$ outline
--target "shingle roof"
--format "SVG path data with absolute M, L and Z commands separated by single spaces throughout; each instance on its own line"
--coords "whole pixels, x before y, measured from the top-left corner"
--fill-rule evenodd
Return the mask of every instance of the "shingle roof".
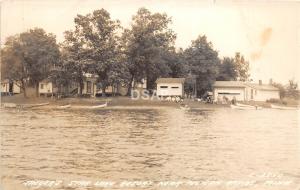
M 240 81 L 215 81 L 214 85 L 212 86 L 217 87 L 241 87 L 245 88 L 246 87 L 244 82 Z
M 184 83 L 185 79 L 186 78 L 158 78 L 156 81 L 156 83 Z
M 238 87 L 242 88 L 249 87 L 259 90 L 265 90 L 274 91 L 278 91 L 278 88 L 275 87 L 271 85 L 267 84 L 262 84 L 248 83 L 240 81 L 215 81 L 214 85 L 212 86 L 217 87 L 229 87 L 238 88 Z
M 265 84 L 260 84 L 262 85 L 251 83 L 246 83 L 246 85 L 252 88 L 260 90 L 276 91 L 280 90 L 279 89 L 271 85 Z

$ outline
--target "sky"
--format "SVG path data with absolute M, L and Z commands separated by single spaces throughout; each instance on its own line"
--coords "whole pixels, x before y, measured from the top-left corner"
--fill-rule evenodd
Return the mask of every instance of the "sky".
M 235 0 L 229 1 L 208 0 L 204 1 L 194 0 L 187 0 L 183 1 L 175 0 L 66 0 L 1 0 L 1 45 L 4 44 L 6 37 L 29 30 L 30 28 L 41 27 L 47 31 L 55 34 L 58 42 L 63 42 L 63 31 L 74 29 L 74 19 L 77 14 L 86 14 L 90 13 L 94 10 L 104 8 L 111 14 L 112 19 L 120 19 L 122 26 L 126 28 L 130 26 L 132 16 L 136 13 L 139 8 L 144 7 L 153 12 L 165 13 L 172 18 L 172 23 L 169 27 L 177 34 L 176 45 L 177 48 L 186 48 L 190 46 L 192 40 L 194 40 L 200 35 L 206 35 L 208 40 L 212 42 L 213 46 L 219 53 L 219 57 L 229 56 L 233 57 L 236 52 L 241 52 L 250 63 L 250 68 L 251 78 L 256 82 L 261 79 L 266 84 L 271 77 L 275 82 L 287 83 L 289 79 L 294 79 L 300 83 L 300 1 L 243 1 Z

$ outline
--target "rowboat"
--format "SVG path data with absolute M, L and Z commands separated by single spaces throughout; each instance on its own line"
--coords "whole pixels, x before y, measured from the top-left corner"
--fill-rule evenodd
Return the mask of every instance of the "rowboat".
M 72 106 L 69 104 L 65 105 L 63 105 L 58 107 L 58 109 L 63 109 L 70 108 Z
M 255 105 L 254 106 L 252 105 L 238 103 L 234 104 L 237 106 L 244 107 L 253 108 L 257 110 L 261 110 L 263 108 L 261 106 Z
M 3 106 L 5 108 L 31 108 L 38 107 L 42 106 L 49 105 L 48 101 L 47 103 L 33 104 L 22 104 L 8 103 L 4 103 Z
M 271 108 L 275 109 L 286 110 L 297 110 L 300 108 L 294 107 L 280 106 L 275 105 L 271 104 Z
M 233 104 L 229 106 L 233 109 L 246 110 L 261 110 L 262 108 L 263 107 L 255 106 L 243 106 L 233 105 Z
M 45 102 L 47 103 L 33 104 L 24 104 L 23 107 L 26 108 L 31 108 L 38 107 L 42 106 L 49 105 L 49 102 Z
M 234 104 L 237 106 L 244 107 L 255 107 L 255 106 L 244 104 L 238 103 Z
M 93 106 L 91 106 L 90 109 L 94 109 L 107 107 L 108 103 L 107 102 L 104 104 Z
M 15 108 L 18 106 L 16 104 L 12 103 L 4 103 L 3 106 L 5 108 Z

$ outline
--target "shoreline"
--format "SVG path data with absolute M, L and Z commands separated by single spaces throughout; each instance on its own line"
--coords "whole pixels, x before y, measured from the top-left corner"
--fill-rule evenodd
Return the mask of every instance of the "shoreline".
M 18 96 L 12 96 L 10 97 L 1 97 L 1 108 L 5 104 L 11 104 L 11 107 L 31 108 L 50 109 L 59 109 L 59 106 L 71 105 L 71 109 L 88 109 L 91 107 L 103 104 L 108 103 L 108 106 L 100 109 L 146 109 L 168 109 L 172 108 L 179 109 L 181 106 L 186 105 L 192 109 L 207 110 L 212 110 L 218 108 L 226 108 L 230 105 L 208 104 L 201 102 L 194 101 L 190 99 L 186 99 L 182 102 L 178 103 L 158 100 L 141 100 L 143 99 L 134 100 L 129 97 L 109 97 L 87 98 L 70 98 L 56 99 L 40 97 L 38 98 L 26 98 Z
M 132 99 L 129 97 L 120 96 L 112 97 L 83 98 L 76 97 L 59 99 L 40 97 L 29 98 L 25 98 L 19 95 L 13 96 L 1 96 L 1 108 L 30 109 L 55 109 L 68 110 L 68 109 L 75 110 L 83 109 L 90 110 L 114 110 L 121 109 L 125 110 L 154 109 L 179 109 L 184 106 L 186 106 L 190 109 L 195 110 L 213 110 L 223 108 L 230 108 L 230 104 L 209 104 L 202 102 L 195 101 L 191 99 L 184 99 L 184 101 L 179 103 L 157 100 L 152 100 Z M 241 102 L 241 103 L 250 105 L 254 105 L 259 106 L 265 108 L 270 108 L 273 103 L 265 102 Z M 107 107 L 92 108 L 96 106 L 105 104 L 107 101 L 108 105 Z M 66 108 L 61 107 L 62 106 L 71 105 Z

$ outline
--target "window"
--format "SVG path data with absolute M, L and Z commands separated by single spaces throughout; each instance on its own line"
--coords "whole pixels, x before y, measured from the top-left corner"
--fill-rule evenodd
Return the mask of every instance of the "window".
M 240 95 L 240 93 L 232 93 L 222 92 L 217 93 L 220 95 Z
M 160 88 L 168 88 L 168 86 L 160 86 Z
M 174 86 L 170 88 L 176 89 L 180 88 L 178 86 Z
M 42 89 L 44 89 L 44 84 L 41 84 L 40 87 Z

